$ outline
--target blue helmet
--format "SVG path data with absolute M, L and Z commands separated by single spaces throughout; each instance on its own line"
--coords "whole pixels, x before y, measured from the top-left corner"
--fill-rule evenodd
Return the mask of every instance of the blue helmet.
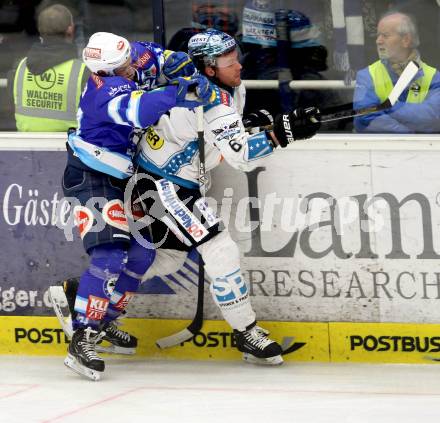
M 188 53 L 198 69 L 201 70 L 203 66 L 215 66 L 216 62 L 216 58 L 237 49 L 237 45 L 235 39 L 226 33 L 215 29 L 208 29 L 205 31 L 197 34 L 191 37 L 188 43 Z

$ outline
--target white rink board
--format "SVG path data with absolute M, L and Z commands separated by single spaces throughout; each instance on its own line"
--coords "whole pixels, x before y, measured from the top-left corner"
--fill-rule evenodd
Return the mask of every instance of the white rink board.
M 276 156 L 267 161 L 266 169 L 258 174 L 259 217 L 262 227 L 251 236 L 240 228 L 233 215 L 228 227 L 244 253 L 243 268 L 251 282 L 265 282 L 251 284 L 255 295 L 254 304 L 264 318 L 299 321 L 338 321 L 439 322 L 440 277 L 438 266 L 439 255 L 440 191 L 438 163 L 440 151 L 298 151 L 278 151 Z M 246 177 L 224 167 L 214 175 L 223 186 L 247 186 Z M 301 200 L 307 208 L 306 220 L 301 223 L 297 207 L 288 208 L 289 201 L 297 205 Z M 307 197 L 320 195 L 331 197 L 333 208 L 325 201 L 318 199 L 306 201 Z M 367 212 L 370 225 L 361 231 L 360 214 Z M 214 196 L 219 199 L 222 191 L 218 182 L 214 182 Z M 274 202 L 274 192 L 280 201 L 270 210 L 270 204 Z M 239 201 L 241 193 L 233 200 Z M 294 226 L 296 214 L 298 227 Z
M 440 253 L 439 228 L 440 212 L 439 208 L 440 190 L 438 164 L 440 151 L 376 150 L 374 144 L 371 150 L 331 149 L 323 151 L 290 149 L 281 151 L 267 161 L 265 169 L 258 173 L 259 216 L 262 227 L 250 234 L 243 222 L 244 197 L 248 196 L 248 177 L 224 165 L 215 172 L 213 187 L 209 194 L 219 201 L 224 198 L 225 188 L 233 187 L 232 214 L 223 213 L 233 237 L 241 244 L 243 272 L 251 286 L 254 304 L 260 318 L 265 319 L 300 321 L 340 321 L 439 322 L 440 276 L 437 265 Z M 308 239 L 309 225 L 305 222 L 296 231 L 294 226 L 296 209 L 299 199 L 324 192 L 336 200 L 335 216 L 331 218 L 330 207 L 319 199 L 309 202 L 307 217 L 315 224 Z M 360 229 L 359 202 L 363 195 L 366 204 L 377 204 L 368 209 L 370 220 L 370 230 L 362 234 Z M 373 197 L 385 193 L 389 202 L 395 201 L 391 208 L 384 200 L 372 202 Z M 403 199 L 415 194 L 415 199 L 398 205 Z M 211 305 L 210 316 L 219 317 Z M 274 193 L 279 200 L 272 208 Z M 315 227 L 318 222 L 325 223 L 322 228 Z M 400 243 L 397 225 L 400 221 Z M 329 224 L 331 219 L 340 225 Z M 336 251 L 339 244 L 342 251 Z M 255 176 L 250 184 L 255 184 Z
M 437 323 L 440 319 L 440 269 L 437 264 L 440 258 L 440 171 L 437 166 L 440 159 L 440 136 L 373 136 L 345 134 L 341 135 L 321 135 L 310 141 L 297 143 L 269 158 L 265 166 L 249 176 L 223 165 L 213 173 L 213 186 L 208 195 L 214 197 L 234 239 L 238 241 L 242 252 L 242 272 L 249 283 L 253 302 L 260 320 L 312 321 L 369 321 Z M 193 318 L 195 287 L 189 292 L 183 288 L 177 295 L 140 295 L 131 309 L 131 314 L 138 317 Z M 64 135 L 4 134 L 0 137 L 0 150 L 34 150 L 63 151 Z M 220 318 L 212 302 L 208 300 L 206 318 L 213 319 Z M 250 210 L 246 198 L 257 193 L 261 203 Z M 261 221 L 261 228 L 249 231 L 249 214 L 252 222 Z M 320 195 L 330 197 L 331 203 L 318 199 L 306 200 Z M 297 207 L 300 202 L 307 212 L 298 213 Z M 360 215 L 364 214 L 364 230 L 360 229 Z

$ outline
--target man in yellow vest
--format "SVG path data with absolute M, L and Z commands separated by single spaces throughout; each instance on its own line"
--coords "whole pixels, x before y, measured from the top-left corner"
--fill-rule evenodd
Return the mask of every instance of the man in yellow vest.
M 15 118 L 18 131 L 34 131 L 38 132 L 65 131 L 70 127 L 76 127 L 76 115 L 78 104 L 82 89 L 90 74 L 81 60 L 77 60 L 77 48 L 73 42 L 74 26 L 72 14 L 64 5 L 56 4 L 41 11 L 38 17 L 38 28 L 41 38 L 41 43 L 33 44 L 26 57 L 20 61 L 14 75 L 13 88 L 13 95 L 15 107 Z
M 398 101 L 392 108 L 385 111 L 355 118 L 354 123 L 357 132 L 381 133 L 435 133 L 440 132 L 440 74 L 436 69 L 421 61 L 417 48 L 419 44 L 419 38 L 415 24 L 409 15 L 397 12 L 390 12 L 382 17 L 379 22 L 376 41 L 379 60 L 357 73 L 354 97 L 354 108 L 357 109 L 382 103 L 388 96 L 397 80 L 409 61 L 414 60 L 420 65 L 420 69 L 407 89 L 403 92 Z

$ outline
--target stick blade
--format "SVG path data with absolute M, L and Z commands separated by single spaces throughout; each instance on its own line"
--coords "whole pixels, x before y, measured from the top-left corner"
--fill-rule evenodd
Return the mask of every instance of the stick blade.
M 194 337 L 195 334 L 192 332 L 187 328 L 186 328 L 181 331 L 166 337 L 161 338 L 156 341 L 156 345 L 161 349 L 163 349 L 173 347 L 178 345 L 189 340 Z
M 392 106 L 395 104 L 402 93 L 412 81 L 414 77 L 417 73 L 419 69 L 419 65 L 414 61 L 410 61 L 402 73 L 393 89 L 390 94 L 388 98 Z
M 73 335 L 73 330 L 72 326 L 70 313 L 64 314 L 63 311 L 63 307 L 67 305 L 67 301 L 63 286 L 49 286 L 49 298 L 57 318 L 66 336 L 71 339 Z

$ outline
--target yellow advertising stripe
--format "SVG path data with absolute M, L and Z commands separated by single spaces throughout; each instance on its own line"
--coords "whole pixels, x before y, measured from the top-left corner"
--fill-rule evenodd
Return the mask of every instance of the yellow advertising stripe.
M 360 323 L 261 322 L 262 326 L 270 330 L 270 336 L 292 352 L 284 356 L 286 361 L 355 362 L 405 363 L 434 363 L 440 360 L 440 324 Z M 185 320 L 141 319 L 125 319 L 124 329 L 138 337 L 139 341 L 137 356 L 189 360 L 241 360 L 241 353 L 236 350 L 230 329 L 224 321 L 205 321 L 202 332 L 190 341 L 169 349 L 161 350 L 155 346 L 156 339 L 172 334 L 186 327 L 189 322 Z M 0 316 L 0 354 L 47 355 L 65 355 L 68 343 L 55 317 L 16 316 Z
M 432 363 L 440 360 L 440 325 L 436 324 L 383 323 L 329 323 L 330 355 L 330 361 L 337 362 L 345 362 L 349 361 L 360 362 L 401 363 Z
M 234 343 L 230 328 L 224 321 L 205 321 L 202 332 L 190 341 L 178 346 L 161 351 L 155 344 L 156 339 L 172 334 L 186 327 L 190 321 L 182 320 L 140 319 L 125 319 L 123 328 L 139 338 L 139 344 L 136 356 L 141 356 L 159 358 L 209 360 L 241 360 L 241 353 L 234 347 Z M 49 355 L 65 355 L 68 343 L 55 317 L 20 316 L 16 317 L 8 316 L 0 317 L 0 354 Z M 328 338 L 328 323 L 261 322 L 263 326 L 271 332 L 270 336 L 292 352 L 284 356 L 286 361 L 328 361 L 329 357 Z

